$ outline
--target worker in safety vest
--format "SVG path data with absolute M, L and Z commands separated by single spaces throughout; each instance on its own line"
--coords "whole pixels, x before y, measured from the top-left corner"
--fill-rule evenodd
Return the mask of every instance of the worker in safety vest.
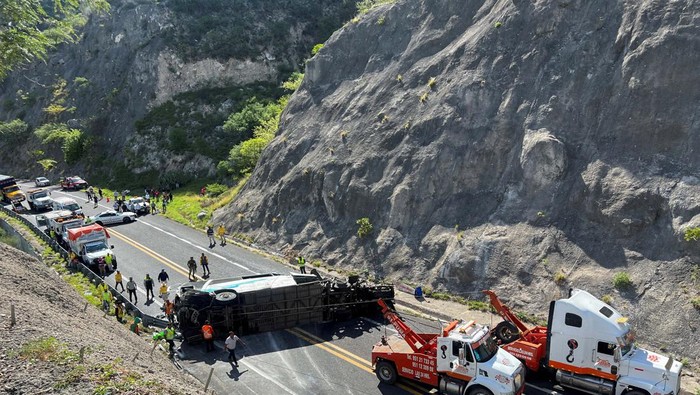
M 113 264 L 113 258 L 112 254 L 108 253 L 104 258 L 107 268 L 111 271 L 115 270 L 114 269 Z
M 111 292 L 107 286 L 106 285 L 103 287 L 102 298 L 102 304 L 103 310 L 109 313 L 112 300 L 112 296 Z
M 174 324 L 174 312 L 175 306 L 173 302 L 169 300 L 165 302 L 164 307 L 164 311 L 167 317 L 169 322 Z
M 159 296 L 165 301 L 163 302 L 168 301 L 169 297 L 169 294 L 168 287 L 167 283 L 164 282 L 160 284 L 159 291 Z
M 114 277 L 115 283 L 115 289 L 116 291 L 118 287 L 121 287 L 121 292 L 124 292 L 123 277 L 120 271 L 117 270 Z
M 175 347 L 174 343 L 175 331 L 173 324 L 169 323 L 167 327 L 164 331 L 164 335 L 165 339 L 169 346 L 169 354 L 171 358 L 174 355 Z
M 206 352 L 213 351 L 214 349 L 214 343 L 213 345 L 214 337 L 214 330 L 209 321 L 207 320 L 201 329 L 203 336 L 204 341 L 206 345 Z
M 299 255 L 297 259 L 297 263 L 299 267 L 300 271 L 300 273 L 305 274 L 306 274 L 306 267 L 305 269 L 306 262 L 303 256 Z
M 218 227 L 216 232 L 221 240 L 220 246 L 225 246 L 226 244 L 225 233 L 226 231 L 223 225 L 221 223 Z

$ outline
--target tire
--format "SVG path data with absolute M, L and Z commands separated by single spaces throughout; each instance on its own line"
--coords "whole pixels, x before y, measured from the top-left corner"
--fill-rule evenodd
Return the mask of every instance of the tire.
M 484 387 L 480 386 L 476 386 L 468 390 L 467 394 L 470 395 L 493 395 L 493 393 L 489 390 Z
M 131 222 L 132 221 L 130 217 L 126 217 L 123 219 L 123 223 L 127 224 Z
M 224 306 L 236 303 L 238 302 L 238 293 L 234 290 L 223 289 L 225 290 L 219 290 L 215 291 L 215 296 L 216 304 L 220 306 Z
M 381 361 L 377 363 L 375 370 L 376 375 L 380 382 L 391 385 L 395 383 L 398 377 L 398 375 L 394 364 L 390 362 L 386 361 Z
M 32 211 L 37 211 L 35 205 L 31 202 L 29 204 L 31 212 Z
M 105 225 L 103 224 L 102 221 L 98 221 L 94 222 L 98 225 L 103 226 Z
M 518 339 L 520 335 L 518 328 L 510 321 L 501 321 L 496 327 L 494 331 L 496 336 L 503 344 L 507 344 L 512 342 Z

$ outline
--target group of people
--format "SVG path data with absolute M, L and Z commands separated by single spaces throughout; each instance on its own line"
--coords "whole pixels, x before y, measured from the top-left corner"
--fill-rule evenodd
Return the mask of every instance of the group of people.
M 187 263 L 188 271 L 188 277 L 189 281 L 197 281 L 197 264 L 193 256 L 191 256 Z M 200 265 L 202 268 L 203 273 L 202 277 L 206 279 L 210 276 L 208 257 L 203 253 L 202 253 L 199 259 Z
M 235 350 L 239 342 L 245 346 L 245 343 L 236 335 L 234 331 L 229 331 L 229 335 L 224 342 L 224 351 L 228 352 L 228 361 L 238 367 L 238 363 Z M 214 344 L 214 339 L 215 333 L 213 328 L 210 324 L 210 321 L 207 320 L 201 329 L 201 330 L 207 353 L 215 349 Z
M 209 248 L 215 247 L 217 243 L 215 236 L 215 232 L 212 226 L 208 224 L 206 231 L 209 241 Z M 226 230 L 222 224 L 219 224 L 216 230 L 216 234 L 220 239 L 220 245 L 223 246 L 227 245 L 225 236 Z
M 103 192 L 101 188 L 98 188 L 96 193 L 94 188 L 91 185 L 86 191 L 87 199 L 87 203 L 94 202 L 94 207 L 92 208 L 97 208 L 98 206 L 98 202 L 102 200 L 103 198 Z

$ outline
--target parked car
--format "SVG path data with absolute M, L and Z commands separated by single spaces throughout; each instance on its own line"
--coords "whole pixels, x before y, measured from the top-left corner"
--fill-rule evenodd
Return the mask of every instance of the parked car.
M 126 203 L 126 207 L 129 211 L 134 212 L 138 214 L 148 214 L 150 210 L 149 202 L 142 197 L 136 197 L 129 199 Z
M 50 186 L 51 184 L 51 182 L 45 177 L 37 177 L 35 180 L 35 186 L 37 187 Z
M 98 224 L 102 226 L 111 224 L 124 223 L 128 223 L 132 222 L 136 220 L 136 214 L 132 212 L 119 212 L 112 210 L 108 210 L 94 216 L 89 217 L 86 221 L 88 223 L 94 223 Z
M 61 178 L 60 185 L 63 190 L 73 189 L 71 190 L 78 190 L 88 188 L 89 184 L 79 176 L 74 176 L 70 177 Z

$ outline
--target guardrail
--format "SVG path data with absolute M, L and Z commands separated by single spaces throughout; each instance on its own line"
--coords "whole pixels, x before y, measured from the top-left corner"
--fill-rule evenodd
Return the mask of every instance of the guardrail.
M 154 326 L 164 328 L 168 325 L 168 321 L 143 313 L 140 309 L 133 304 L 123 295 L 106 282 L 98 275 L 83 263 L 79 262 L 74 266 L 69 260 L 69 252 L 62 247 L 58 242 L 47 234 L 26 218 L 13 211 L 6 208 L 0 204 L 0 211 L 13 218 L 18 220 L 28 227 L 33 233 L 44 241 L 65 260 L 65 267 L 74 272 L 79 271 L 97 285 L 101 283 L 106 285 L 116 300 L 120 300 L 124 305 L 127 312 L 133 316 L 141 318 L 143 324 L 147 326 Z M 25 243 L 30 244 L 19 232 L 17 236 L 21 238 Z

